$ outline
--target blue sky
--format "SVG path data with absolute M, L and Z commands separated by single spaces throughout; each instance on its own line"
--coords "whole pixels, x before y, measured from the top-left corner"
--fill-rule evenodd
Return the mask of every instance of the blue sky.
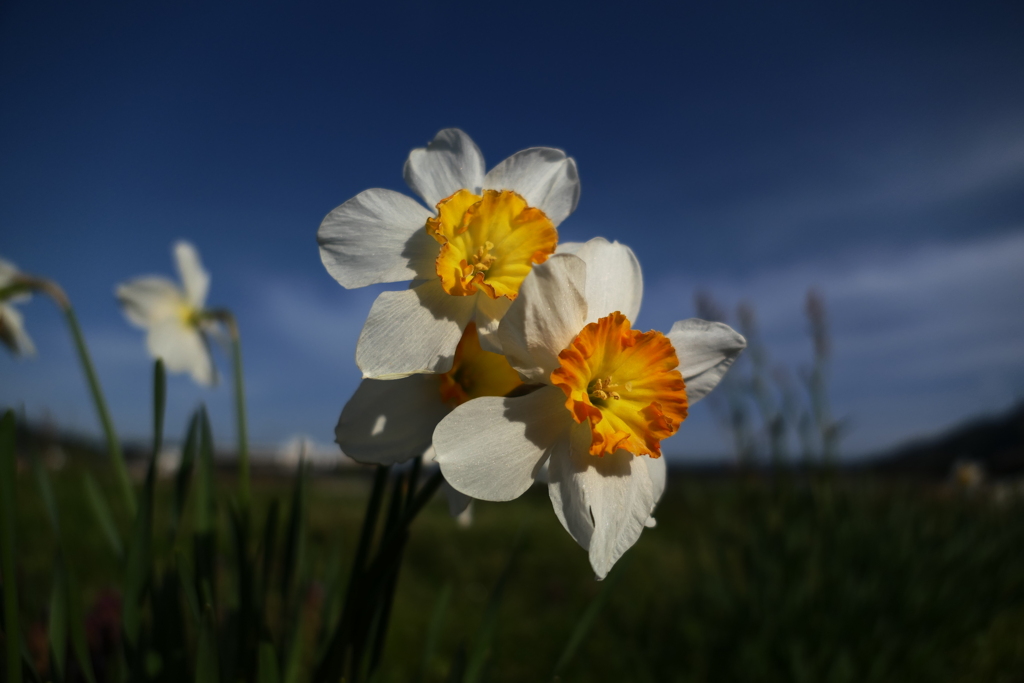
M 14 0 L 0 9 L 0 256 L 63 284 L 76 304 L 121 433 L 136 438 L 149 430 L 149 368 L 141 333 L 124 322 L 112 295 L 115 284 L 138 274 L 172 273 L 171 242 L 182 237 L 196 243 L 213 277 L 210 302 L 235 309 L 243 329 L 253 440 L 270 445 L 300 432 L 329 443 L 339 411 L 359 380 L 352 356 L 360 325 L 379 289 L 345 291 L 321 267 L 315 237 L 319 221 L 334 207 L 369 186 L 401 190 L 404 157 L 444 127 L 459 126 L 475 138 L 491 167 L 516 150 L 535 145 L 560 146 L 578 161 L 582 190 L 579 208 L 559 229 L 564 240 L 602 235 L 632 245 L 643 264 L 647 294 L 638 326 L 666 329 L 673 320 L 694 315 L 694 290 L 707 288 L 727 307 L 746 300 L 756 307 L 773 360 L 796 368 L 810 357 L 802 300 L 809 285 L 825 295 L 835 336 L 832 394 L 837 413 L 851 418 L 846 454 L 870 452 L 985 412 L 1004 409 L 1024 395 L 1024 9 L 1014 3 L 651 4 L 529 3 L 481 5 L 446 2 L 372 4 L 117 3 L 70 7 Z M 22 307 L 40 355 L 22 362 L 0 354 L 0 401 L 72 429 L 95 431 L 91 406 L 60 319 L 46 300 Z M 232 436 L 228 385 L 204 392 L 180 377 L 170 384 L 169 425 L 173 432 L 200 399 L 210 404 L 221 440 Z M 729 447 L 707 409 L 699 406 L 665 451 L 691 458 L 726 453 Z

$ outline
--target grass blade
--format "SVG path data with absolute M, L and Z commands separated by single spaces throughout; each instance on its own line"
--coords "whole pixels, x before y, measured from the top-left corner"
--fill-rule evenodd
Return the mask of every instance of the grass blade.
M 124 556 L 124 550 L 121 539 L 108 504 L 90 472 L 86 471 L 83 475 L 83 484 L 88 504 L 99 527 L 115 555 L 120 558 Z
M 377 466 L 371 493 L 364 516 L 360 536 L 351 569 L 341 615 L 329 640 L 329 645 L 323 658 L 317 666 L 313 679 L 314 683 L 333 683 L 341 678 L 346 662 L 347 652 L 358 600 L 358 593 L 361 588 L 362 578 L 372 542 L 390 468 L 386 466 Z
M 65 560 L 62 552 L 61 562 L 64 566 L 63 576 L 65 583 L 65 589 L 67 613 L 67 629 L 71 644 L 79 669 L 89 683 L 96 683 L 85 628 L 85 611 L 81 591 L 73 568 Z
M 418 679 L 422 680 L 428 675 L 430 664 L 435 655 L 437 647 L 444 625 L 446 614 L 452 597 L 453 589 L 451 582 L 447 582 L 443 588 L 435 604 L 428 627 Z
M 199 633 L 196 661 L 195 683 L 217 683 L 219 679 L 219 671 L 217 653 L 216 637 L 213 613 L 211 607 L 207 605 L 204 612 Z
M 199 448 L 201 412 L 197 410 L 191 418 L 185 440 L 183 444 L 181 460 L 176 476 L 175 489 L 170 525 L 170 533 L 172 540 L 176 537 L 177 530 L 184 512 L 195 462 Z
M 128 554 L 125 581 L 122 624 L 126 642 L 133 651 L 138 647 L 141 622 L 141 605 L 146 586 L 152 573 L 151 565 L 152 521 L 156 463 L 162 441 L 164 415 L 163 411 L 166 400 L 166 378 L 162 360 L 158 359 L 154 367 L 154 429 L 153 448 L 133 529 L 132 543 L 128 550 Z
M 273 573 L 274 561 L 276 554 L 277 533 L 280 514 L 280 502 L 279 498 L 274 498 L 271 502 L 265 517 L 260 554 L 262 558 L 260 577 L 260 591 L 265 597 L 269 592 Z
M 284 542 L 283 559 L 280 588 L 282 603 L 287 604 L 293 592 L 295 580 L 302 557 L 305 524 L 306 520 L 308 467 L 301 459 L 296 472 L 296 478 L 291 498 Z
M 607 602 L 613 588 L 625 571 L 628 560 L 620 564 L 604 582 L 601 589 L 581 616 L 567 642 L 559 659 L 554 668 L 553 676 L 557 676 L 562 673 L 572 660 L 581 644 L 593 626 L 601 610 Z
M 205 603 L 205 590 L 210 592 L 209 600 L 216 610 L 217 605 L 215 560 L 217 550 L 215 522 L 216 514 L 214 456 L 213 438 L 207 413 L 204 405 L 200 410 L 200 445 L 197 472 L 193 543 L 195 575 L 195 590 Z
M 60 681 L 65 678 L 65 667 L 67 648 L 67 598 L 62 565 L 59 561 L 55 563 L 53 580 L 51 589 L 50 608 L 48 630 L 52 667 Z
M 280 673 L 276 653 L 273 646 L 268 642 L 261 642 L 259 650 L 259 657 L 257 683 L 280 683 Z
M 14 412 L 9 409 L 0 421 L 0 516 L 0 546 L 4 600 L 4 618 L 8 683 L 20 683 L 22 679 L 21 656 L 21 641 L 15 563 L 15 491 L 16 485 L 15 424 Z
M 482 679 L 484 671 L 492 653 L 494 637 L 496 633 L 500 606 L 508 580 L 511 575 L 516 561 L 523 547 L 523 532 L 520 530 L 519 537 L 505 566 L 497 581 L 490 597 L 475 641 L 467 659 L 464 683 L 477 683 Z

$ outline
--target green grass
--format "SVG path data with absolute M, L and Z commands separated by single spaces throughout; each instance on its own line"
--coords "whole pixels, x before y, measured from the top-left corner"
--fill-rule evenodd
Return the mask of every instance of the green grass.
M 647 530 L 615 571 L 622 573 L 561 681 L 853 681 L 1023 681 L 1024 671 L 1024 506 L 1019 502 L 996 505 L 984 496 L 960 497 L 930 486 L 872 480 L 842 480 L 831 483 L 673 479 L 657 514 L 658 528 Z M 594 580 L 585 554 L 558 524 L 544 490 L 536 488 L 511 504 L 477 503 L 474 525 L 458 529 L 439 496 L 414 523 L 398 586 L 380 681 L 415 681 L 437 597 L 450 584 L 451 600 L 425 681 L 444 681 L 460 646 L 472 647 L 494 585 L 521 535 L 524 545 L 516 558 L 502 598 L 492 654 L 484 681 L 547 681 L 576 624 L 603 586 Z M 300 569 L 308 633 L 314 633 L 330 589 L 325 581 L 331 567 L 347 568 L 358 534 L 369 479 L 352 476 L 311 481 L 308 537 Z M 65 549 L 90 607 L 102 589 L 121 586 L 121 567 L 90 516 L 81 484 L 82 468 L 74 464 L 52 475 L 65 533 Z M 44 633 L 55 549 L 41 499 L 28 470 L 18 476 L 18 563 L 23 621 L 32 633 Z M 252 482 L 256 529 L 261 530 L 270 499 L 278 497 L 286 507 L 292 480 L 261 477 Z M 158 483 L 155 552 L 164 564 L 171 562 L 166 520 L 173 482 Z M 228 552 L 226 510 L 219 510 L 223 553 Z M 123 514 L 117 518 L 123 537 L 129 529 Z M 105 475 L 100 484 L 113 490 L 113 478 Z M 235 477 L 224 475 L 226 490 Z

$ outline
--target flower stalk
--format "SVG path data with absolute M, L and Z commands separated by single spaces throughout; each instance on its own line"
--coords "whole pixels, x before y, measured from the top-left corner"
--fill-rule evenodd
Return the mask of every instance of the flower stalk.
M 41 292 L 54 301 L 63 314 L 69 330 L 95 406 L 105 437 L 108 452 L 122 496 L 123 502 L 128 513 L 133 516 L 136 509 L 135 495 L 127 469 L 119 440 L 86 343 L 73 308 L 68 297 L 64 291 L 56 282 L 49 280 L 24 274 L 17 274 L 12 285 L 0 291 L 0 299 L 23 292 Z

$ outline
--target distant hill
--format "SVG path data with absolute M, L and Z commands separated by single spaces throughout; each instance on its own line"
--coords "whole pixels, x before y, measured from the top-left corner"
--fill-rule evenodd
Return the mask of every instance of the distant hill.
M 963 425 L 935 438 L 915 441 L 897 448 L 866 463 L 866 468 L 871 471 L 886 474 L 902 474 L 942 478 L 948 476 L 954 463 L 960 460 L 971 460 L 981 464 L 989 476 L 1000 477 L 1024 473 L 1024 403 L 1020 403 L 1006 414 L 976 420 Z

